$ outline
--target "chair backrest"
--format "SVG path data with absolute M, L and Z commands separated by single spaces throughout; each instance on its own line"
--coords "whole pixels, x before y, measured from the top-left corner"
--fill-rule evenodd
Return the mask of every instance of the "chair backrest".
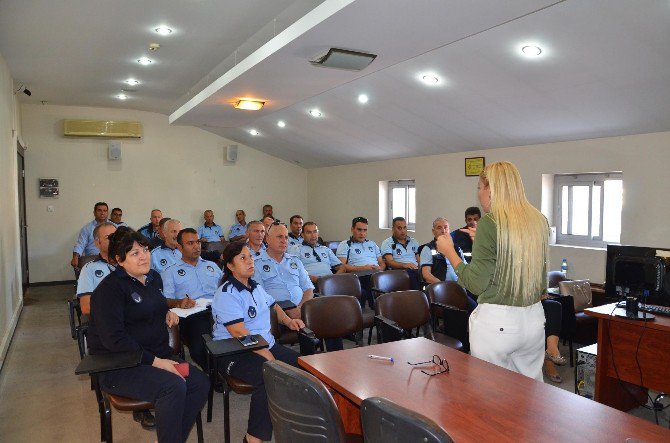
M 401 291 L 392 292 L 380 295 L 375 302 L 375 307 L 376 313 L 396 322 L 401 329 L 410 330 L 425 324 L 430 321 L 430 306 L 427 297 L 423 292 L 416 290 Z
M 382 293 L 401 291 L 405 291 L 411 289 L 411 283 L 409 275 L 406 270 L 389 270 L 385 271 L 377 272 L 371 275 L 372 286 Z
M 580 312 L 587 308 L 593 307 L 593 301 L 590 283 L 588 280 L 573 280 L 571 281 L 563 281 L 559 282 L 559 286 L 561 295 L 568 295 L 574 298 L 575 312 Z
M 229 243 L 228 241 L 218 241 L 216 242 L 210 242 L 206 243 L 207 247 L 206 248 L 207 251 L 216 251 L 220 253 L 222 252 Z
M 278 443 L 344 442 L 345 435 L 342 420 L 332 395 L 318 379 L 310 374 L 280 361 L 276 360 L 263 363 L 263 376 L 268 399 L 268 405 L 274 433 L 274 440 Z
M 168 328 L 169 336 L 169 344 L 172 350 L 172 354 L 175 355 L 183 356 L 183 348 L 180 333 L 179 326 L 178 324 Z
M 568 280 L 562 272 L 558 271 L 549 271 L 547 277 L 547 284 L 548 288 L 551 288 L 558 287 L 560 282 L 562 281 L 566 281 Z
M 459 284 L 453 281 L 444 281 L 431 284 L 426 288 L 427 295 L 431 303 L 439 303 L 445 305 L 452 306 L 458 309 L 465 310 L 467 309 L 467 293 Z
M 362 293 L 360 281 L 358 277 L 354 274 L 336 274 L 324 276 L 318 279 L 319 294 L 327 296 L 332 295 L 347 295 L 352 296 L 360 300 Z
M 315 336 L 320 339 L 342 337 L 361 331 L 363 328 L 363 323 L 361 307 L 359 302 L 355 297 L 347 295 L 332 295 L 330 296 L 313 298 L 305 302 L 301 307 L 302 319 L 307 327 L 314 332 Z
M 444 443 L 453 442 L 452 438 L 441 428 L 431 420 L 413 411 L 398 405 L 385 398 L 371 397 L 364 400 L 361 405 L 361 416 L 364 439 L 368 443 L 416 442 L 435 443 Z

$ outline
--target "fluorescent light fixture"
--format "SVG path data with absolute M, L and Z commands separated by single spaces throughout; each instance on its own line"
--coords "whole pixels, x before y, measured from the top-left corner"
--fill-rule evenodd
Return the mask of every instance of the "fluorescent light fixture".
M 436 85 L 440 83 L 440 78 L 436 75 L 432 73 L 423 73 L 418 75 L 418 77 L 424 84 L 432 86 Z
M 128 96 L 125 94 L 120 94 L 116 95 L 116 98 L 120 100 L 124 100 L 128 99 Z
M 147 57 L 142 57 L 136 61 L 142 65 L 149 65 L 154 62 L 153 61 Z
M 281 128 L 284 128 L 286 125 L 287 124 L 283 121 L 281 120 L 277 122 L 277 126 Z
M 162 25 L 154 29 L 155 32 L 160 35 L 165 36 L 166 36 L 172 33 L 173 32 L 171 28 L 170 28 L 166 26 Z
M 309 114 L 313 117 L 317 118 L 322 116 L 322 114 L 318 109 L 314 108 L 314 109 L 309 110 Z
M 358 102 L 362 104 L 364 104 L 368 102 L 369 101 L 369 97 L 365 94 L 360 94 L 358 97 Z
M 251 136 L 256 136 L 260 134 L 258 130 L 254 129 L 250 129 L 252 130 L 249 130 L 249 134 L 253 135 Z
M 541 55 L 543 51 L 542 50 L 539 46 L 533 45 L 524 45 L 521 49 L 522 54 L 527 57 L 537 57 Z
M 249 110 L 259 110 L 263 107 L 265 102 L 257 100 L 249 99 L 241 99 L 237 102 L 233 106 L 238 109 Z
M 129 85 L 134 86 L 140 84 L 140 82 L 138 80 L 131 78 L 126 80 L 123 82 Z

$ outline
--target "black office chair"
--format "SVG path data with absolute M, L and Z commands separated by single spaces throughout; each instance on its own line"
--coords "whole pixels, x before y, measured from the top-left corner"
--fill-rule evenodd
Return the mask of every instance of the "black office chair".
M 446 443 L 453 442 L 452 438 L 441 428 L 432 421 L 417 413 L 396 404 L 387 399 L 378 397 L 371 397 L 364 400 L 361 405 L 361 416 L 364 439 L 366 443 L 420 442 L 425 443 Z
M 379 295 L 391 292 L 411 290 L 411 281 L 408 273 L 404 270 L 389 270 L 377 272 L 371 275 L 373 297 L 376 299 Z
M 301 355 L 310 355 L 315 353 L 314 338 L 318 340 L 323 350 L 323 340 L 347 337 L 361 331 L 363 322 L 360 303 L 355 297 L 347 295 L 330 295 L 309 300 L 302 304 L 301 316 L 306 326 L 314 334 L 309 336 L 299 333 Z
M 310 374 L 280 361 L 275 360 L 263 363 L 263 377 L 267 393 L 269 410 L 273 426 L 274 438 L 277 443 L 302 443 L 362 441 L 361 437 L 345 434 L 343 423 L 338 409 L 332 396 L 328 390 L 317 378 Z

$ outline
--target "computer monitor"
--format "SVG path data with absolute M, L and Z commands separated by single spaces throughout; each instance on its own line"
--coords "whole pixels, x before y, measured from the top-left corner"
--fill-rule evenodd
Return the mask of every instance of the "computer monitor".
M 638 297 L 641 302 L 666 306 L 670 306 L 670 249 L 645 247 L 608 245 L 607 252 L 606 277 L 606 296 L 613 298 L 618 298 L 625 295 Z

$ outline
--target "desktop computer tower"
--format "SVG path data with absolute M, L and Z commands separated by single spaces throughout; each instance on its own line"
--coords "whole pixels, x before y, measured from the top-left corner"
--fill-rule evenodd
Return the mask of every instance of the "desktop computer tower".
M 577 355 L 575 369 L 575 393 L 586 398 L 593 399 L 594 397 L 596 373 L 597 344 L 593 344 L 588 346 L 577 349 L 576 353 Z

